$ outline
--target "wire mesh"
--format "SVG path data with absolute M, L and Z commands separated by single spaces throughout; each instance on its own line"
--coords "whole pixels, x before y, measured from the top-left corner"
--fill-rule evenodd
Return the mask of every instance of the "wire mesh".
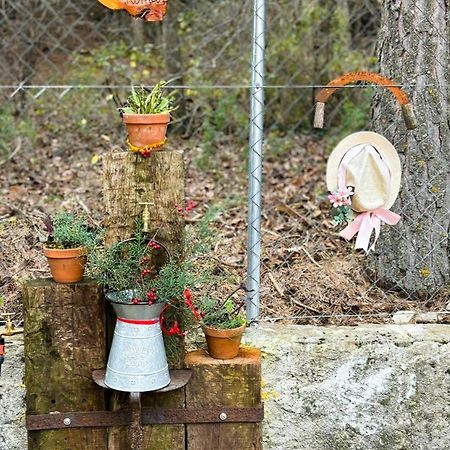
M 415 163 L 404 149 L 419 139 L 424 147 L 429 144 L 431 155 L 439 137 L 408 134 L 398 124 L 399 111 L 384 90 L 365 84 L 348 87 L 328 102 L 325 132 L 312 129 L 314 96 L 319 88 L 343 72 L 358 70 L 380 70 L 379 54 L 383 49 L 387 58 L 406 59 L 417 49 L 433 53 L 435 47 L 443 47 L 434 69 L 439 74 L 395 66 L 390 74 L 412 97 L 413 106 L 422 97 L 429 101 L 438 93 L 448 95 L 448 57 L 448 38 L 441 25 L 448 22 L 448 6 L 441 0 L 408 3 L 400 12 L 412 24 L 411 38 L 419 42 L 419 47 L 396 36 L 389 40 L 384 19 L 398 5 L 372 0 L 265 1 L 264 25 L 266 30 L 265 61 L 265 160 L 262 166 L 263 186 L 261 272 L 249 261 L 255 280 L 261 276 L 261 318 L 294 317 L 298 323 L 348 323 L 348 315 L 355 319 L 383 317 L 399 309 L 419 308 L 445 312 L 448 273 L 434 275 L 446 270 L 442 260 L 448 257 L 448 226 L 450 211 L 447 168 L 432 167 L 419 187 L 405 181 L 404 186 L 420 198 L 421 229 L 414 234 L 415 243 L 403 228 L 382 229 L 397 245 L 407 248 L 411 256 L 387 287 L 364 258 L 338 239 L 336 231 L 329 226 L 324 179 L 326 157 L 336 143 L 350 132 L 374 128 L 389 138 L 400 152 L 405 173 L 409 173 Z M 256 83 L 251 77 L 251 65 L 254 1 L 171 0 L 169 13 L 162 24 L 148 25 L 121 12 L 109 12 L 94 0 L 2 0 L 0 14 L 0 160 L 12 161 L 24 148 L 31 151 L 34 145 L 63 148 L 62 140 L 88 147 L 98 146 L 99 135 L 118 143 L 124 134 L 110 119 L 111 112 L 124 98 L 131 85 L 151 85 L 162 78 L 171 80 L 178 90 L 180 107 L 177 113 L 175 132 L 202 144 L 202 158 L 212 158 L 222 147 L 244 148 L 249 131 L 249 96 Z M 416 203 L 409 198 L 393 207 L 410 229 L 417 225 Z M 414 272 L 425 281 L 426 295 L 418 295 L 404 286 Z M 448 104 L 437 103 L 426 112 L 436 121 L 448 116 Z M 377 118 L 375 128 L 371 116 L 381 109 L 386 115 L 386 126 Z M 248 245 L 258 255 L 257 240 Z M 442 149 L 449 140 L 442 131 Z M 96 120 L 92 131 L 85 121 Z M 263 138 L 253 135 L 251 146 Z M 258 210 L 261 201 L 251 195 Z

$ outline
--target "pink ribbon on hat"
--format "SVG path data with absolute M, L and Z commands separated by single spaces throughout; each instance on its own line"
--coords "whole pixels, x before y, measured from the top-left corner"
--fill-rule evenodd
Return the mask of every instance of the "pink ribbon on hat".
M 355 249 L 363 249 L 367 253 L 371 250 L 375 250 L 375 244 L 380 234 L 381 222 L 391 225 L 397 224 L 401 218 L 401 216 L 389 210 L 383 208 L 379 208 L 374 210 L 361 213 L 343 230 L 338 234 L 349 241 L 357 234 Z M 370 239 L 372 234 L 375 230 L 375 237 L 372 246 L 369 248 Z
M 381 222 L 391 225 L 395 225 L 400 221 L 401 216 L 385 208 L 378 208 L 373 210 L 362 212 L 343 230 L 338 234 L 347 240 L 351 240 L 357 234 L 355 249 L 362 249 L 367 253 L 375 248 L 375 244 L 379 237 L 381 226 Z M 345 162 L 341 162 L 338 171 L 338 188 L 341 190 L 346 188 L 346 176 L 347 166 Z M 358 147 L 349 151 L 349 158 L 354 157 L 359 151 Z M 373 243 L 369 249 L 370 240 L 373 232 L 376 232 Z

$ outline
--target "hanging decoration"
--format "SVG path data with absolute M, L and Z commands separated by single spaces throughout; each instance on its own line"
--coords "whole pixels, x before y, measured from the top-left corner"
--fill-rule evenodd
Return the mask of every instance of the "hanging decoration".
M 356 236 L 355 249 L 363 249 L 366 253 L 374 249 L 381 230 L 381 224 L 396 225 L 402 217 L 390 210 L 399 194 L 401 179 L 401 164 L 399 156 L 393 145 L 383 136 L 373 132 L 363 131 L 349 135 L 338 144 L 328 159 L 326 179 L 329 192 L 328 198 L 331 204 L 332 223 L 337 226 L 347 223 L 346 227 L 340 232 L 340 236 L 348 240 Z M 394 95 L 402 106 L 403 114 L 407 129 L 416 129 L 416 121 L 412 107 L 406 94 L 392 81 L 378 74 L 367 72 L 355 72 L 346 74 L 330 82 L 316 97 L 316 104 L 314 124 L 315 128 L 323 128 L 325 104 L 329 97 L 338 89 L 350 83 L 361 81 L 369 82 L 387 87 Z
M 103 5 L 112 10 L 126 10 L 131 15 L 138 18 L 141 18 L 148 22 L 158 22 L 163 20 L 165 15 L 166 16 L 168 0 L 97 0 Z

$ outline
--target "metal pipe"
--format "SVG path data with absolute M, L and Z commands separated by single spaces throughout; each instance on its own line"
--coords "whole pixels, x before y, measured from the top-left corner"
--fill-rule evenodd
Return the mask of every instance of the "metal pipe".
M 249 176 L 248 199 L 248 252 L 247 285 L 249 292 L 247 298 L 247 317 L 250 322 L 256 321 L 259 317 L 260 311 L 260 276 L 261 254 L 261 224 L 262 184 L 263 141 L 264 135 L 264 75 L 265 41 L 265 0 L 254 0 L 254 22 L 252 56 L 251 112 L 250 123 L 249 151 L 248 172 Z

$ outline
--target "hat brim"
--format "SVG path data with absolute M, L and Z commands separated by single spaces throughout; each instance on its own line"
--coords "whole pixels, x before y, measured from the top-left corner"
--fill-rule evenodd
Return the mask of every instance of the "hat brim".
M 382 207 L 389 210 L 395 202 L 400 189 L 401 179 L 401 164 L 399 156 L 394 146 L 383 136 L 373 132 L 364 131 L 351 134 L 338 143 L 330 155 L 327 163 L 326 182 L 328 191 L 334 191 L 338 189 L 338 168 L 345 154 L 352 148 L 358 145 L 365 144 L 372 145 L 380 154 L 385 163 L 387 164 L 391 173 L 391 178 L 389 188 L 389 194 L 385 203 Z

